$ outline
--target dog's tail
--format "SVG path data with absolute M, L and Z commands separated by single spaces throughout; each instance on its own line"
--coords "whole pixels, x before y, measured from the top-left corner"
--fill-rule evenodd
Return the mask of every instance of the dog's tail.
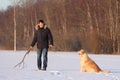
M 110 71 L 108 70 L 101 70 L 100 72 L 106 73 L 110 73 Z

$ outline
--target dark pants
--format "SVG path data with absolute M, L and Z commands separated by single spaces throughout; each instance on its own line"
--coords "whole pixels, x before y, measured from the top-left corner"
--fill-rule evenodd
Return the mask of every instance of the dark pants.
M 46 70 L 47 67 L 47 60 L 49 59 L 47 58 L 48 50 L 47 48 L 43 48 L 43 49 L 37 49 L 37 65 L 40 70 L 42 68 L 42 65 L 43 65 L 43 69 L 45 69 Z M 42 58 L 43 55 L 43 58 Z M 43 63 L 43 64 L 42 64 Z

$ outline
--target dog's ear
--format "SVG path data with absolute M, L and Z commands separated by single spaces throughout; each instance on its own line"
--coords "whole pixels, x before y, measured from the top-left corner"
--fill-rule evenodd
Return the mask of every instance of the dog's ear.
M 85 53 L 85 50 L 83 49 L 80 51 L 83 53 Z
M 79 51 L 78 52 L 79 55 L 82 55 L 86 52 L 84 51 L 86 50 L 82 49 Z

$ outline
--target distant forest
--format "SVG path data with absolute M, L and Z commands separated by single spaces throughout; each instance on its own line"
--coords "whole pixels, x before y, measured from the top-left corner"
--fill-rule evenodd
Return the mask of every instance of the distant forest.
M 34 28 L 37 23 L 39 19 L 43 19 L 46 23 L 49 28 L 50 28 L 54 38 L 54 47 L 49 50 L 54 51 L 77 51 L 82 48 L 92 53 L 97 54 L 105 53 L 106 54 L 120 54 L 120 0 L 14 0 L 12 6 L 10 6 L 5 10 L 1 10 L 0 13 L 0 49 L 3 50 L 13 50 L 16 44 L 16 49 L 19 50 L 24 50 L 28 49 L 32 41 L 33 36 L 34 32 Z

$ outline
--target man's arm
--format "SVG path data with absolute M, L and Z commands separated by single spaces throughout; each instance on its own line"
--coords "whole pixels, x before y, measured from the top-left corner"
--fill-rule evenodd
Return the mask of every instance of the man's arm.
M 31 47 L 34 47 L 35 43 L 36 45 L 37 39 L 37 31 L 36 30 L 34 31 L 34 35 L 31 45 Z
M 50 47 L 54 46 L 53 45 L 53 37 L 51 32 L 49 28 L 48 31 L 48 36 L 50 44 Z

